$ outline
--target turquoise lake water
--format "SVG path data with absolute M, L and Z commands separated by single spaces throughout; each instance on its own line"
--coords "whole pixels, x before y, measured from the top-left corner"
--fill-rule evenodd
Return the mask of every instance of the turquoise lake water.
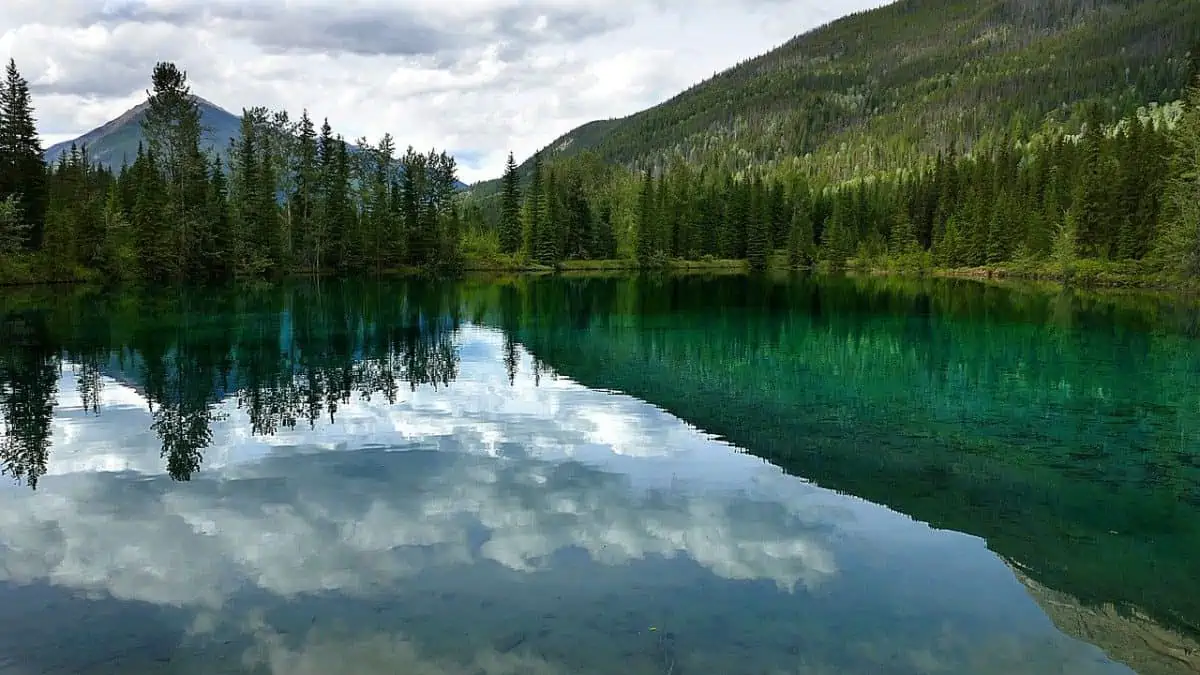
M 532 674 L 708 675 L 1008 673 L 1200 674 L 1200 313 L 1194 300 L 1167 295 L 1110 295 L 947 280 L 673 277 L 309 283 L 137 294 L 65 288 L 0 292 L 0 462 L 0 673 Z

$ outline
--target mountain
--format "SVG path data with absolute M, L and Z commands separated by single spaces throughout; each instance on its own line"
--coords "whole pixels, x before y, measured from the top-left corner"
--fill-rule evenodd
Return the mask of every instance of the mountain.
M 1142 612 L 1119 607 L 1111 603 L 1090 606 L 1072 595 L 1048 587 L 1035 580 L 1020 564 L 1002 557 L 1015 576 L 1026 588 L 1029 595 L 1061 631 L 1084 642 L 1095 644 L 1110 656 L 1130 666 L 1140 675 L 1177 675 L 1181 673 L 1200 673 L 1200 644 L 1194 638 L 1170 627 L 1162 625 Z
M 837 178 L 904 166 L 952 145 L 965 150 L 981 140 L 1040 126 L 1051 115 L 1065 120 L 1098 103 L 1109 120 L 1153 101 L 1168 102 L 1180 98 L 1187 78 L 1189 48 L 1200 44 L 1200 3 L 1193 0 L 900 0 L 890 5 L 846 17 L 798 37 L 775 49 L 721 73 L 656 106 L 624 118 L 590 123 L 559 137 L 544 148 L 546 158 L 567 157 L 590 150 L 609 162 L 645 167 L 679 157 L 692 162 L 717 162 L 730 168 L 787 162 Z M 474 186 L 481 195 L 496 189 L 496 180 Z
M 141 123 L 145 116 L 149 103 L 141 103 L 114 119 L 75 139 L 53 145 L 45 151 L 46 160 L 52 164 L 64 153 L 69 151 L 72 144 L 86 145 L 92 159 L 115 170 L 127 161 L 131 163 L 136 156 L 138 145 L 143 139 Z M 240 136 L 240 117 L 200 97 L 196 97 L 201 113 L 201 122 L 205 129 L 202 141 L 206 150 L 224 153 L 230 139 Z
M 149 103 L 142 103 L 103 125 L 75 139 L 56 144 L 47 149 L 44 154 L 49 163 L 54 164 L 62 154 L 68 152 L 72 144 L 79 146 L 86 145 L 90 156 L 94 161 L 116 170 L 127 160 L 130 164 L 136 156 L 138 145 L 143 139 L 141 124 Z M 201 115 L 201 123 L 203 127 L 202 146 L 206 151 L 218 153 L 224 158 L 230 139 L 240 137 L 241 117 L 201 97 L 196 96 Z M 351 143 L 350 153 L 358 152 L 359 148 Z M 461 189 L 467 186 L 461 181 L 456 184 Z

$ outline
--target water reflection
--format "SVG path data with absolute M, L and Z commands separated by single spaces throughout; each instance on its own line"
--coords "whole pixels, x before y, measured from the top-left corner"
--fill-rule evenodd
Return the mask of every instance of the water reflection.
M 59 372 L 68 364 L 77 376 L 82 410 L 100 414 L 105 374 L 133 388 L 144 400 L 170 476 L 185 481 L 201 468 L 205 449 L 213 444 L 212 428 L 223 413 L 218 404 L 232 397 L 247 415 L 251 434 L 269 435 L 305 422 L 312 428 L 326 414 L 332 421 L 339 407 L 355 396 L 396 401 L 402 387 L 411 390 L 422 384 L 446 385 L 456 377 L 458 355 L 452 339 L 461 309 L 441 290 L 423 286 L 394 296 L 379 287 L 359 295 L 353 287 L 322 291 L 316 286 L 235 294 L 231 292 L 161 296 L 77 298 L 51 305 L 35 301 L 33 309 L 6 312 L 0 330 L 0 407 L 3 411 L 5 472 L 35 488 L 45 470 Z
M 1073 306 L 1055 348 L 1033 339 L 1042 301 L 1002 294 L 980 305 L 949 295 L 793 284 L 746 288 L 730 282 L 525 282 L 510 285 L 331 285 L 180 297 L 10 299 L 2 322 L 0 409 L 4 410 L 6 471 L 19 480 L 0 489 L 0 672 L 722 673 L 1130 672 L 1088 642 L 1143 674 L 1199 672 L 1194 643 L 1180 628 L 1195 618 L 1185 588 L 1193 530 L 1183 518 L 1157 523 L 1153 542 L 1135 532 L 1104 538 L 1096 530 L 1107 522 L 1080 514 L 1102 502 L 1075 481 L 1077 466 L 1054 470 L 1066 444 L 1047 429 L 1042 452 L 996 457 L 979 450 L 1010 439 L 1032 411 L 1120 405 L 1106 387 L 1114 364 L 1100 356 L 1141 343 L 1162 387 L 1179 392 L 1166 364 L 1189 364 L 1184 334 L 1153 334 L 1135 316 L 1101 321 L 1102 312 Z M 1186 461 L 1191 442 L 1161 433 L 1194 419 L 1141 388 L 1154 373 L 1126 378 L 1130 397 L 1139 397 L 1144 442 L 1169 458 L 1171 482 L 1092 458 L 1096 482 L 1128 514 L 1158 508 L 1193 485 Z M 825 488 L 832 486 L 988 540 L 912 521 L 909 517 Z M 1089 435 L 1109 438 L 1108 416 L 1081 421 Z M 1119 560 L 1142 566 L 1097 571 L 1086 560 Z M 774 463 L 735 451 L 713 431 Z
M 1195 311 L 1194 301 L 1157 296 L 1022 292 L 974 284 L 868 279 L 786 283 L 724 283 L 685 278 L 654 285 L 580 281 L 574 291 L 560 292 L 547 282 L 527 293 L 542 300 L 537 313 L 557 318 L 524 322 L 518 336 L 536 353 L 588 387 L 617 389 L 654 403 L 802 477 L 892 507 L 930 524 L 982 536 L 996 552 L 1025 566 L 1032 577 L 1087 604 L 1148 613 L 1154 621 L 1190 636 L 1200 632 L 1200 579 L 1194 551 L 1200 551 L 1200 394 L 1194 385 L 1200 359 L 1187 317 Z M 575 298 L 601 297 L 615 293 L 617 311 L 590 313 L 586 323 L 569 323 Z
M 138 396 L 113 380 L 104 384 L 115 396 L 104 427 L 67 423 L 53 435 L 74 450 L 52 460 L 38 492 L 7 490 L 0 514 L 4 585 L 70 591 L 43 610 L 22 606 L 24 621 L 69 631 L 96 625 L 95 615 L 123 617 L 128 631 L 139 634 L 151 623 L 141 607 L 155 607 L 156 632 L 174 626 L 178 649 L 166 633 L 124 651 L 120 663 L 133 671 L 164 657 L 184 672 L 226 662 L 278 672 L 315 672 L 334 663 L 353 663 L 357 672 L 459 672 L 660 673 L 675 662 L 679 672 L 890 672 L 913 672 L 929 663 L 975 664 L 983 650 L 1010 668 L 1068 662 L 1092 673 L 1113 671 L 1091 648 L 1058 634 L 999 562 L 976 539 L 932 530 L 897 514 L 797 481 L 752 457 L 738 453 L 634 399 L 598 392 L 550 375 L 534 386 L 532 358 L 519 351 L 522 372 L 509 386 L 501 335 L 470 328 L 460 333 L 465 375 L 447 392 L 423 386 L 394 403 L 351 398 L 329 426 L 281 428 L 269 438 L 246 433 L 251 413 L 232 401 L 216 408 L 210 439 L 223 452 L 183 485 L 148 464 L 158 438 L 144 433 L 146 408 L 115 403 Z M 0 646 L 27 665 L 76 667 L 108 653 L 102 643 L 66 656 L 18 632 Z M 78 378 L 64 377 L 60 394 L 68 408 L 85 397 Z M 129 459 L 116 471 L 79 470 L 107 465 L 124 453 Z

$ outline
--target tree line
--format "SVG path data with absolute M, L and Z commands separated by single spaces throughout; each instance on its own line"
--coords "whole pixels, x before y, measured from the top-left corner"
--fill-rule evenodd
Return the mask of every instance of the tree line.
M 340 410 L 354 401 L 381 400 L 391 405 L 422 386 L 449 387 L 460 374 L 460 330 L 469 317 L 482 315 L 489 288 L 466 289 L 466 285 L 414 279 L 385 283 L 358 279 L 230 287 L 96 293 L 87 285 L 65 292 L 40 289 L 0 297 L 0 473 L 35 488 L 46 471 L 53 440 L 53 421 L 64 371 L 72 373 L 84 414 L 101 414 L 112 386 L 133 386 L 148 406 L 148 425 L 157 437 L 168 474 L 176 480 L 187 480 L 200 469 L 215 426 L 233 408 L 244 413 L 249 432 L 259 437 L 334 422 Z M 504 354 L 510 385 L 515 381 L 520 356 L 509 335 Z M 532 377 L 536 385 L 545 367 L 535 360 Z M 504 296 L 505 306 L 521 304 L 514 297 Z
M 652 268 L 672 260 L 745 259 L 756 269 L 783 262 L 791 266 L 964 267 L 1021 262 L 1049 266 L 1067 274 L 1081 260 L 1144 261 L 1191 276 L 1200 274 L 1200 178 L 1200 89 L 1185 100 L 1113 121 L 1097 105 L 1077 128 L 1055 125 L 1010 134 L 960 153 L 955 147 L 902 170 L 874 173 L 844 182 L 812 169 L 774 165 L 731 171 L 720 162 L 688 162 L 679 157 L 666 166 L 642 171 L 616 165 L 588 152 L 548 160 L 538 152 L 526 180 L 510 155 L 498 195 L 457 194 L 455 159 L 444 152 L 397 152 L 392 136 L 349 143 L 325 122 L 318 130 L 306 111 L 298 120 L 261 108 L 244 109 L 238 138 L 231 139 L 226 160 L 201 150 L 202 119 L 184 73 L 169 62 L 155 66 L 143 127 L 145 142 L 132 162 L 115 172 L 90 160 L 86 147 L 74 147 L 49 168 L 42 159 L 28 86 L 11 61 L 0 97 L 0 280 L 108 280 L 201 281 L 311 274 L 378 274 L 407 267 L 450 273 L 469 263 L 479 267 L 621 259 Z
M 480 197 L 467 209 L 469 229 L 495 233 L 495 250 L 547 264 L 573 259 L 627 257 L 649 267 L 675 259 L 746 259 L 756 269 L 783 258 L 790 266 L 968 267 L 1017 262 L 1055 265 L 1068 272 L 1079 260 L 1148 261 L 1188 275 L 1200 274 L 1200 181 L 1195 173 L 1200 166 L 1200 87 L 1186 103 L 1144 108 L 1131 117 L 1108 122 L 1095 107 L 1076 133 L 1058 126 L 979 145 L 966 154 L 953 147 L 912 168 L 835 182 L 817 172 L 766 167 L 731 173 L 714 164 L 693 165 L 680 160 L 660 170 L 637 171 L 614 167 L 590 152 L 549 161 L 536 154 L 531 179 L 523 181 L 511 156 L 498 195 Z
M 243 110 L 239 137 L 230 140 L 226 161 L 201 149 L 203 128 L 198 101 L 191 93 L 185 72 L 166 62 L 155 65 L 142 128 L 144 139 L 133 161 L 114 171 L 91 160 L 86 146 L 74 146 L 53 166 L 45 166 L 27 83 L 10 60 L 5 86 L 0 95 L 0 280 L 68 280 L 101 277 L 107 280 L 202 281 L 312 273 L 377 273 L 406 266 L 440 270 L 458 267 L 460 220 L 454 197 L 457 181 L 455 159 L 444 152 L 398 151 L 390 134 L 373 145 L 362 139 L 351 145 L 326 122 L 318 130 L 305 110 L 299 120 L 258 107 Z

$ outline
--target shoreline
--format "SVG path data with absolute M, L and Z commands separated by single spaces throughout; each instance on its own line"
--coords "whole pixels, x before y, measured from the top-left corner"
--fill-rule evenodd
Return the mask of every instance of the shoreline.
M 1059 265 L 1050 263 L 1008 264 L 963 268 L 927 267 L 919 268 L 878 265 L 860 265 L 850 260 L 843 270 L 834 270 L 822 263 L 794 268 L 787 265 L 783 255 L 774 255 L 763 274 L 802 273 L 862 275 L 919 279 L 961 279 L 985 282 L 1029 282 L 1092 290 L 1136 290 L 1161 291 L 1185 294 L 1200 293 L 1200 280 L 1186 280 L 1149 267 L 1146 262 L 1112 262 L 1092 260 L 1079 261 L 1070 274 L 1064 274 Z M 746 259 L 671 260 L 661 264 L 643 265 L 632 259 L 565 260 L 553 266 L 524 262 L 466 261 L 457 275 L 465 277 L 496 276 L 569 276 L 611 273 L 616 274 L 660 273 L 675 274 L 753 274 Z M 399 266 L 376 273 L 341 275 L 330 272 L 296 272 L 271 279 L 231 279 L 221 282 L 270 283 L 292 280 L 347 277 L 413 278 L 428 275 L 423 269 Z M 73 278 L 59 279 L 0 280 L 0 289 L 72 286 L 102 286 L 101 273 L 89 271 Z M 135 280 L 124 284 L 136 286 L 143 283 Z

